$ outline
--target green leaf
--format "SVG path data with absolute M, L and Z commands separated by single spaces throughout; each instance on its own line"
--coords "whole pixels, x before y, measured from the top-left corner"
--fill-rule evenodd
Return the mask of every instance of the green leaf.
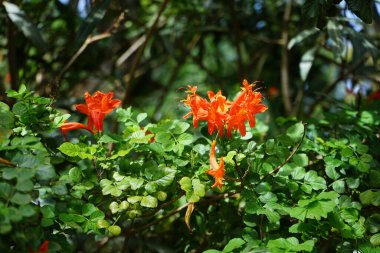
M 298 252 L 303 251 L 310 252 L 313 250 L 314 246 L 314 242 L 315 241 L 311 240 L 306 241 L 300 245 L 298 239 L 294 237 L 289 237 L 291 238 L 281 238 L 274 240 L 269 240 L 267 246 L 268 248 L 272 250 L 272 252 Z
M 246 243 L 243 239 L 239 238 L 234 238 L 230 240 L 224 248 L 222 252 L 225 253 L 233 252 L 235 250 L 239 249 Z
M 121 231 L 121 228 L 120 227 L 116 225 L 111 225 L 113 226 L 110 226 L 107 228 L 108 230 L 111 234 L 111 235 L 116 236 L 120 235 Z
M 82 173 L 80 169 L 81 168 L 75 167 L 74 167 L 70 169 L 69 174 L 69 178 L 70 178 L 72 182 L 77 183 L 81 181 L 82 177 Z
M 109 208 L 112 214 L 114 214 L 118 212 L 119 212 L 119 206 L 117 202 L 114 201 L 110 203 Z
M 12 191 L 12 186 L 10 184 L 3 182 L 1 182 L 0 185 L 0 197 L 6 200 L 7 200 L 11 197 Z
M 374 214 L 373 214 L 366 220 L 366 224 L 370 233 L 376 233 L 380 231 L 380 214 L 378 213 Z
M 368 24 L 372 23 L 372 10 L 373 0 L 348 0 L 346 1 L 349 9 L 350 10 L 353 12 L 361 19 L 366 23 Z
M 380 191 L 379 191 L 368 190 L 361 193 L 360 192 L 359 198 L 362 204 L 367 205 L 369 205 L 380 206 Z
M 85 216 L 89 216 L 93 213 L 98 210 L 92 203 L 86 203 L 82 208 L 82 214 Z
M 80 26 L 78 31 L 76 33 L 77 36 L 75 40 L 75 46 L 79 48 L 80 46 L 93 31 L 97 26 L 99 23 L 103 18 L 108 8 L 110 2 L 109 0 L 105 0 L 100 2 L 93 6 L 92 10 L 86 17 L 82 22 Z
M 147 118 L 147 113 L 141 113 L 137 115 L 136 119 L 138 123 L 140 123 L 145 119 Z
M 142 184 L 143 186 L 144 180 L 145 179 L 139 178 L 131 178 L 129 181 L 130 185 L 132 190 L 136 190 L 140 188 L 141 188 Z
M 153 182 L 159 186 L 166 187 L 172 184 L 173 181 L 177 172 L 175 168 L 165 167 L 149 167 L 145 169 L 144 174 L 145 177 L 152 182 Z
M 340 175 L 335 169 L 333 166 L 331 166 L 327 165 L 325 168 L 326 175 L 330 178 L 334 180 L 335 180 L 339 179 Z
M 58 149 L 59 150 L 64 154 L 68 156 L 73 157 L 78 156 L 82 151 L 82 150 L 78 145 L 68 142 L 66 142 L 62 144 Z
M 149 195 L 147 196 L 142 197 L 140 204 L 141 206 L 150 208 L 154 208 L 158 206 L 158 202 L 157 198 L 156 198 L 152 196 Z
M 45 164 L 47 165 L 42 165 L 38 166 L 38 168 L 36 172 L 36 176 L 39 181 L 45 181 L 50 180 L 56 177 L 57 175 L 54 168 L 51 164 Z
M 188 202 L 198 202 L 202 196 L 203 197 L 205 194 L 205 185 L 201 183 L 199 179 L 195 179 L 191 180 L 191 179 L 187 177 L 183 177 L 179 182 L 182 190 L 183 189 L 186 193 L 186 198 Z
M 178 134 L 176 135 L 184 133 L 190 126 L 191 125 L 185 122 L 178 122 L 180 121 L 176 122 L 174 128 L 170 131 L 174 134 Z
M 312 37 L 315 35 L 320 33 L 320 30 L 316 28 L 310 28 L 312 29 L 308 29 L 301 32 L 291 39 L 288 44 L 288 50 L 289 50 L 295 45 L 300 43 L 307 38 Z
M 306 154 L 302 153 L 298 154 L 295 154 L 292 158 L 293 161 L 297 166 L 304 167 L 308 166 L 309 162 L 309 160 Z
M 380 233 L 378 233 L 373 235 L 372 235 L 370 239 L 370 241 L 373 246 L 380 246 Z
M 82 215 L 76 214 L 69 214 L 63 213 L 59 215 L 59 219 L 64 222 L 72 222 L 81 223 L 85 221 L 86 219 Z
M 5 129 L 10 129 L 14 127 L 14 116 L 12 112 L 9 109 L 8 105 L 0 101 L 0 119 L 1 117 L 0 126 L 0 138 L 2 135 L 3 131 L 5 131 Z
M 291 175 L 294 180 L 301 180 L 305 177 L 306 173 L 305 168 L 301 167 L 297 167 L 292 171 Z
M 312 66 L 315 58 L 316 50 L 317 52 L 317 47 L 313 47 L 304 53 L 301 58 L 299 65 L 301 80 L 305 82 Z
M 326 182 L 323 178 L 318 176 L 316 171 L 311 170 L 306 173 L 304 178 L 305 182 L 306 183 L 310 185 L 314 190 L 319 190 L 326 189 Z
M 42 52 L 45 52 L 48 47 L 41 34 L 37 28 L 32 22 L 25 12 L 21 10 L 18 6 L 12 3 L 4 1 L 3 4 L 9 17 L 12 21 L 22 32 L 25 36 L 27 38 L 31 41 L 36 48 Z
M 193 141 L 193 135 L 192 135 L 188 133 L 184 133 L 180 135 L 177 139 L 178 142 L 183 145 L 190 145 Z
M 270 223 L 276 223 L 280 221 L 280 215 L 275 211 L 262 208 L 261 208 L 256 211 L 256 212 L 258 215 L 263 214 L 265 215 Z
M 305 0 L 305 1 L 302 7 L 302 13 L 303 17 L 308 18 L 314 18 L 318 17 L 319 9 L 319 1 L 311 0 Z
M 31 202 L 31 200 L 32 200 L 30 195 L 29 194 L 25 194 L 19 193 L 18 192 L 11 198 L 11 202 L 15 204 L 21 205 L 25 205 Z
M 339 181 L 335 181 L 332 185 L 333 189 L 338 193 L 344 193 L 345 191 L 345 184 L 343 180 L 337 180 Z
M 305 130 L 305 129 L 304 125 L 300 122 L 295 124 L 289 128 L 288 128 L 286 133 L 294 142 L 299 141 L 302 137 Z
M 33 182 L 29 179 L 24 179 L 26 180 L 17 180 L 17 183 L 15 187 L 18 191 L 27 192 L 31 191 L 32 190 L 34 186 Z
M 100 143 L 118 143 L 119 141 L 115 139 L 108 135 L 104 134 L 105 135 L 102 135 L 100 139 L 97 141 Z
M 34 208 L 31 204 L 26 204 L 28 205 L 23 205 L 19 207 L 19 210 L 22 216 L 25 217 L 32 217 L 36 212 Z
M 55 216 L 54 210 L 52 206 L 47 205 L 40 207 L 40 210 L 44 218 L 51 219 L 49 218 L 54 218 Z
M 100 219 L 104 219 L 105 215 L 102 211 L 98 210 L 95 210 L 97 211 L 92 212 L 89 218 L 90 220 L 94 222 L 100 220 Z

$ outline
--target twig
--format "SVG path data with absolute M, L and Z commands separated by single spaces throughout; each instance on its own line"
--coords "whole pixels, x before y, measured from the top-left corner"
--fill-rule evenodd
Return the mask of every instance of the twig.
M 5 159 L 0 157 L 0 163 L 3 164 L 13 167 L 17 167 L 15 164 Z
M 90 34 L 86 39 L 82 45 L 77 51 L 71 58 L 68 63 L 64 66 L 56 78 L 55 83 L 56 88 L 58 92 L 60 84 L 64 76 L 68 70 L 73 64 L 89 45 L 100 40 L 106 39 L 112 35 L 113 31 L 117 29 L 118 28 L 125 17 L 125 13 L 124 12 L 119 15 L 119 16 L 117 20 L 104 32 L 100 34 L 94 36 Z
M 292 112 L 289 87 L 289 72 L 288 53 L 289 31 L 289 24 L 293 0 L 288 0 L 285 10 L 283 18 L 282 40 L 281 57 L 281 83 L 283 102 L 286 114 L 291 116 Z
M 367 60 L 370 55 L 369 54 L 365 54 L 362 58 L 362 59 L 358 61 L 354 64 L 349 67 L 345 72 L 344 69 L 337 79 L 325 88 L 321 93 L 323 94 L 319 96 L 319 97 L 310 107 L 310 109 L 307 116 L 310 117 L 313 112 L 318 104 L 322 102 L 326 97 L 326 95 L 333 91 L 338 83 L 346 78 L 349 74 L 353 72 L 361 66 Z
M 304 130 L 303 135 L 300 141 L 291 153 L 284 162 L 279 165 L 274 169 L 270 172 L 264 176 L 261 177 L 259 181 L 260 184 L 266 177 L 267 177 L 274 174 L 275 173 L 280 169 L 286 164 L 289 162 L 292 157 L 293 157 L 300 147 L 303 141 L 306 134 L 306 125 L 304 122 Z
M 135 74 L 136 69 L 140 62 L 142 55 L 147 44 L 147 43 L 155 30 L 159 20 L 169 1 L 170 0 L 164 0 L 158 12 L 152 25 L 147 32 L 145 40 L 137 52 L 137 54 L 133 62 L 130 72 L 129 78 L 126 83 L 126 84 L 122 101 L 122 106 L 125 107 L 127 103 L 128 98 L 130 89 L 134 80 Z

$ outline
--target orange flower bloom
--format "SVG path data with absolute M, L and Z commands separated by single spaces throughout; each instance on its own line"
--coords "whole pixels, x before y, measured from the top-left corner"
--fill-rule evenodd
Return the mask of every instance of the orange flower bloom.
M 45 240 L 40 246 L 38 250 L 36 251 L 35 251 L 32 249 L 29 250 L 29 253 L 44 253 L 48 252 L 48 247 L 49 241 L 47 240 Z
M 264 104 L 261 104 L 262 95 L 258 92 L 254 92 L 252 89 L 255 84 L 248 84 L 248 80 L 244 80 L 243 83 L 244 87 L 241 89 L 243 90 L 231 105 L 231 108 L 229 113 L 227 132 L 228 137 L 232 136 L 231 135 L 231 129 L 238 130 L 242 136 L 246 136 L 246 131 L 245 122 L 248 120 L 250 127 L 253 128 L 256 122 L 254 115 L 258 113 L 262 113 L 268 109 Z
M 218 91 L 216 95 L 212 91 L 208 91 L 208 95 L 210 102 L 207 119 L 208 123 L 208 131 L 210 135 L 211 135 L 218 127 L 220 135 L 223 136 L 224 121 L 227 119 L 228 103 L 225 96 L 222 96 L 221 91 Z
M 230 138 L 232 129 L 239 130 L 242 136 L 246 136 L 246 131 L 245 122 L 248 121 L 251 128 L 255 126 L 255 114 L 264 112 L 268 109 L 262 102 L 262 97 L 261 93 L 252 90 L 254 84 L 248 84 L 248 80 L 244 80 L 242 90 L 243 90 L 233 102 L 227 100 L 219 90 L 216 94 L 211 91 L 208 92 L 209 101 L 196 94 L 197 87 L 188 86 L 188 94 L 186 99 L 182 101 L 185 105 L 190 107 L 191 111 L 184 116 L 185 119 L 191 115 L 193 115 L 193 125 L 197 129 L 199 120 L 208 122 L 208 131 L 210 135 L 217 129 L 219 130 L 219 134 L 223 137 L 224 127 L 227 126 L 227 134 Z
M 214 177 L 215 181 L 215 182 L 212 186 L 212 188 L 219 186 L 220 190 L 222 188 L 223 184 L 224 177 L 225 173 L 224 166 L 224 161 L 222 156 L 220 159 L 220 165 L 218 164 L 216 159 L 215 156 L 215 149 L 216 143 L 215 139 L 212 143 L 210 154 L 210 161 L 211 169 L 206 171 L 206 173 Z
M 88 115 L 88 125 L 92 130 L 94 126 L 96 131 L 103 132 L 103 127 L 104 119 L 105 115 L 111 113 L 114 108 L 118 107 L 121 103 L 121 101 L 117 99 L 113 99 L 114 93 L 110 92 L 105 94 L 99 91 L 97 91 L 92 97 L 87 91 L 85 94 L 85 104 L 77 104 L 76 107 L 77 110 L 87 115 Z
M 184 116 L 182 117 L 185 119 L 189 117 L 191 115 L 193 115 L 193 122 L 194 128 L 198 128 L 198 120 L 207 120 L 208 114 L 209 102 L 205 99 L 196 94 L 197 86 L 193 86 L 188 85 L 188 91 L 185 91 L 188 93 L 187 98 L 182 102 L 186 105 L 190 107 L 191 111 Z
M 84 129 L 92 133 L 93 133 L 92 129 L 88 126 L 81 123 L 75 122 L 66 122 L 68 123 L 64 123 L 60 128 L 63 135 L 66 140 L 67 140 L 67 132 L 73 130 L 80 129 Z

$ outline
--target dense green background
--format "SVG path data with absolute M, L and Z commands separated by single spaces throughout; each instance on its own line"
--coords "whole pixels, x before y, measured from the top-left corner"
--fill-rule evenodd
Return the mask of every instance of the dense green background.
M 51 252 L 204 252 L 322 252 L 379 252 L 380 238 L 380 171 L 380 127 L 379 101 L 369 100 L 368 95 L 379 90 L 380 0 L 278 0 L 206 1 L 200 0 L 164 1 L 61 1 L 22 0 L 18 1 L 2 1 L 0 25 L 0 135 L 0 250 L 20 253 L 49 239 Z M 219 139 L 217 157 L 225 156 L 226 165 L 226 186 L 222 191 L 210 189 L 212 178 L 208 176 L 210 143 L 216 137 L 208 135 L 204 124 L 195 130 L 181 118 L 188 110 L 181 105 L 186 84 L 198 85 L 199 94 L 205 97 L 208 90 L 221 90 L 232 101 L 236 95 L 243 79 L 255 82 L 270 110 L 258 116 L 257 126 L 243 138 Z M 123 101 L 123 108 L 106 118 L 104 136 L 99 139 L 79 132 L 70 133 L 70 142 L 65 143 L 57 128 L 67 117 L 63 113 L 72 114 L 70 121 L 85 122 L 85 117 L 74 111 L 74 103 L 83 103 L 84 91 L 98 91 L 115 91 L 115 97 Z M 185 214 L 192 202 L 195 206 L 193 214 Z M 149 142 L 154 134 L 155 143 Z M 146 135 L 146 128 L 153 134 Z

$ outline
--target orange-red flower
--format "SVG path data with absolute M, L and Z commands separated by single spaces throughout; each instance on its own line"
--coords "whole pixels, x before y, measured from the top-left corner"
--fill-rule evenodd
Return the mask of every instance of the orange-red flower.
M 223 185 L 223 182 L 225 173 L 224 166 L 224 161 L 222 156 L 220 159 L 220 165 L 218 164 L 216 159 L 215 156 L 215 152 L 216 142 L 215 139 L 212 143 L 211 149 L 210 152 L 210 161 L 211 169 L 206 171 L 206 173 L 214 177 L 215 181 L 216 182 L 212 185 L 212 189 L 213 188 L 217 186 L 221 189 Z
M 45 240 L 40 246 L 37 251 L 35 251 L 32 249 L 29 250 L 29 253 L 44 253 L 48 252 L 48 247 L 49 241 L 47 240 Z
M 244 87 L 242 87 L 242 91 L 232 104 L 229 114 L 228 122 L 227 134 L 230 138 L 232 129 L 239 130 L 242 136 L 246 136 L 246 131 L 245 122 L 248 121 L 251 128 L 255 127 L 255 114 L 263 112 L 267 110 L 267 106 L 261 103 L 262 101 L 262 97 L 261 93 L 252 90 L 254 84 L 248 84 L 248 80 L 244 80 L 243 83 Z
M 193 123 L 195 128 L 197 128 L 199 120 L 208 122 L 208 131 L 210 135 L 217 129 L 219 130 L 219 134 L 223 137 L 224 127 L 227 127 L 227 134 L 230 138 L 232 129 L 239 130 L 242 136 L 246 136 L 246 129 L 245 124 L 248 120 L 250 127 L 255 127 L 255 114 L 264 112 L 267 108 L 262 102 L 262 94 L 253 90 L 254 84 L 248 84 L 248 80 L 244 80 L 242 90 L 243 90 L 233 102 L 227 100 L 219 90 L 216 94 L 211 91 L 208 92 L 209 101 L 196 94 L 197 87 L 188 86 L 187 97 L 183 102 L 185 105 L 190 107 L 191 111 L 183 117 L 186 118 L 193 114 Z
M 92 133 L 93 133 L 92 129 L 88 126 L 81 123 L 75 122 L 66 122 L 68 123 L 64 123 L 60 128 L 63 135 L 66 140 L 67 138 L 67 132 L 73 130 L 80 129 L 84 129 Z
M 208 91 L 208 95 L 210 102 L 209 106 L 207 119 L 208 123 L 208 131 L 210 135 L 218 128 L 219 130 L 220 135 L 223 136 L 223 133 L 224 123 L 227 118 L 228 104 L 226 98 L 226 97 L 221 94 L 221 91 L 218 91 L 216 95 L 212 91 Z
M 191 115 L 193 115 L 193 122 L 194 128 L 198 128 L 198 120 L 207 120 L 208 114 L 209 102 L 205 99 L 196 94 L 197 86 L 193 86 L 188 85 L 188 91 L 185 91 L 188 93 L 187 98 L 182 102 L 186 105 L 190 107 L 191 111 L 184 116 L 182 117 L 185 119 L 189 117 Z
M 60 128 L 63 134 L 65 139 L 67 138 L 67 132 L 72 130 L 79 129 L 84 129 L 90 131 L 91 133 L 103 131 L 103 127 L 105 115 L 111 113 L 114 108 L 118 107 L 121 103 L 121 101 L 117 99 L 113 99 L 114 93 L 110 92 L 105 94 L 99 91 L 97 91 L 92 97 L 87 91 L 85 94 L 85 104 L 77 104 L 76 109 L 81 112 L 88 116 L 87 125 L 80 123 L 76 122 L 72 122 L 64 123 Z
M 108 114 L 112 112 L 114 108 L 118 107 L 121 103 L 121 101 L 117 99 L 113 99 L 114 94 L 113 92 L 105 93 L 98 91 L 92 96 L 87 92 L 85 94 L 85 104 L 77 104 L 76 107 L 77 110 L 87 115 L 88 115 L 88 125 L 91 129 L 95 128 L 95 130 L 100 132 L 103 131 L 104 118 L 106 114 Z

